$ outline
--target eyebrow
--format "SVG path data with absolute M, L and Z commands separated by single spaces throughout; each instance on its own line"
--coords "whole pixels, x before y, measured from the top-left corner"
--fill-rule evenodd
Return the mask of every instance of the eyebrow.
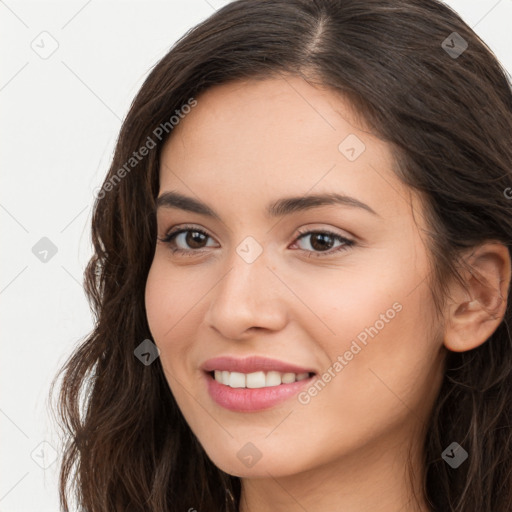
M 376 216 L 381 217 L 371 207 L 355 198 L 345 195 L 334 193 L 321 194 L 302 196 L 288 197 L 280 199 L 267 205 L 266 212 L 268 217 L 280 217 L 300 211 L 306 210 L 326 205 L 338 205 L 362 209 Z M 157 209 L 162 208 L 176 208 L 208 216 L 220 220 L 220 216 L 211 208 L 203 202 L 175 191 L 166 191 L 157 198 L 156 205 Z

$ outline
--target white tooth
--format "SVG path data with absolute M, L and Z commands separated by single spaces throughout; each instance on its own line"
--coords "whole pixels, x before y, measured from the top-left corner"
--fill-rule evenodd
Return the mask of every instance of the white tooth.
M 242 388 L 246 386 L 246 376 L 244 373 L 234 372 L 230 372 L 229 379 L 229 386 L 235 388 Z
M 295 382 L 295 374 L 293 373 L 283 373 L 281 379 L 283 384 L 291 383 Z
M 260 371 L 252 373 L 246 375 L 246 387 L 249 388 L 260 388 L 265 387 L 266 383 L 265 373 L 263 371 Z
M 233 388 L 247 388 L 254 389 L 277 386 L 281 384 L 286 384 L 305 379 L 309 377 L 309 373 L 305 372 L 297 374 L 291 373 L 282 373 L 275 371 L 271 371 L 267 372 L 259 371 L 248 374 L 237 372 L 214 370 L 214 377 L 216 381 Z
M 270 371 L 266 373 L 265 386 L 268 387 L 276 386 L 281 384 L 281 373 L 276 371 Z

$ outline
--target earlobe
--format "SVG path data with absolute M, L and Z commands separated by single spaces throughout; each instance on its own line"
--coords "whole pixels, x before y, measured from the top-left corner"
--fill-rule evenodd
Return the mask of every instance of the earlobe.
M 463 289 L 458 283 L 452 287 L 450 295 L 452 299 L 447 308 L 447 320 L 445 324 L 444 345 L 450 350 L 456 352 L 463 352 L 476 348 L 485 342 L 491 336 L 501 323 L 505 314 L 507 306 L 507 300 L 511 277 L 511 260 L 508 248 L 500 243 L 488 242 L 473 250 L 466 260 L 472 271 L 464 270 L 465 281 L 467 289 Z

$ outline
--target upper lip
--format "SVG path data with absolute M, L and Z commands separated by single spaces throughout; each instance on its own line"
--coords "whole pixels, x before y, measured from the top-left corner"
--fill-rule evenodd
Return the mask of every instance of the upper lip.
M 301 367 L 297 365 L 282 361 L 260 356 L 251 356 L 241 359 L 228 356 L 222 356 L 208 360 L 200 366 L 206 373 L 215 370 L 233 371 L 243 373 L 251 373 L 259 371 L 277 371 L 283 373 L 317 373 L 313 369 Z

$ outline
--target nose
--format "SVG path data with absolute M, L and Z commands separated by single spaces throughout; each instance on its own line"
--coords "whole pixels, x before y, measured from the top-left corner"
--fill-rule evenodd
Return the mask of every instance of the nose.
M 204 321 L 209 328 L 213 328 L 225 338 L 234 339 L 240 339 L 251 334 L 255 329 L 262 330 L 277 331 L 283 329 L 288 320 L 286 288 L 270 268 L 263 252 L 255 261 L 248 263 L 235 252 L 229 262 L 222 278 L 210 293 L 210 305 L 205 315 Z

